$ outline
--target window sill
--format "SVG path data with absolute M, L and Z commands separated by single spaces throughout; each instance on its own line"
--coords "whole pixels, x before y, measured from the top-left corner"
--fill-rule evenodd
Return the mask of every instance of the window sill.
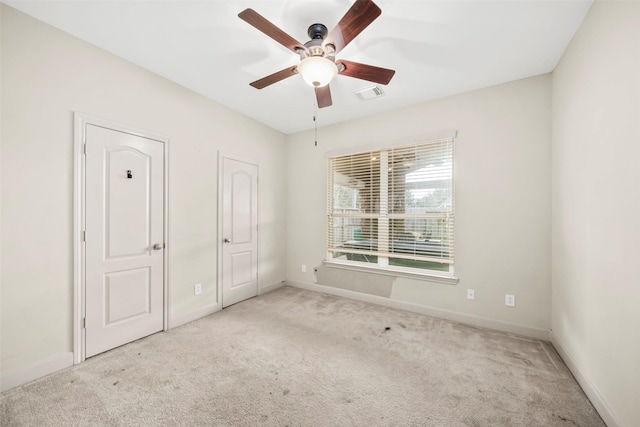
M 419 272 L 415 270 L 409 270 L 396 267 L 391 267 L 381 268 L 376 265 L 372 266 L 365 265 L 361 266 L 348 263 L 333 261 L 324 261 L 324 265 L 331 268 L 335 268 L 379 274 L 429 281 L 452 285 L 456 285 L 459 280 L 457 277 L 448 275 L 440 275 L 429 272 Z

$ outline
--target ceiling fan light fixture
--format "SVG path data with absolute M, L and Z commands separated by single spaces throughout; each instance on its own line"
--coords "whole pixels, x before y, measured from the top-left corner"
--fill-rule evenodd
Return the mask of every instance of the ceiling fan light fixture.
M 385 85 L 389 83 L 396 71 L 341 59 L 336 63 L 335 56 L 357 37 L 368 26 L 381 15 L 381 9 L 371 0 L 355 0 L 351 7 L 330 32 L 325 25 L 318 23 L 312 24 L 308 29 L 307 35 L 312 39 L 303 44 L 295 39 L 251 8 L 246 9 L 238 14 L 240 18 L 281 45 L 300 57 L 299 65 L 290 66 L 249 84 L 254 88 L 261 89 L 297 74 L 301 75 L 307 84 L 314 87 L 318 108 L 324 108 L 332 105 L 331 89 L 328 85 L 337 74 L 347 77 L 355 78 Z
M 338 68 L 334 62 L 322 56 L 311 56 L 301 60 L 298 66 L 298 72 L 302 77 L 306 83 L 313 87 L 323 87 L 330 83 L 332 79 L 338 74 Z

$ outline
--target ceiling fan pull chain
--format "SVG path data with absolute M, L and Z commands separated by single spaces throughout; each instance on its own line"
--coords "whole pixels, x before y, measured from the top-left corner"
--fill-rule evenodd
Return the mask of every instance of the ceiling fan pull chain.
M 315 139 L 315 146 L 317 147 L 318 144 L 317 139 L 317 103 L 314 102 L 314 112 L 313 119 L 314 123 Z

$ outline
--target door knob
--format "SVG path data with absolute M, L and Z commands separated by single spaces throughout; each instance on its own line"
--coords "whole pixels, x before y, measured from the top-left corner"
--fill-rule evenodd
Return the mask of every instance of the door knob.
M 231 243 L 231 240 L 228 238 L 224 238 L 223 242 L 226 243 Z
M 153 245 L 153 250 L 159 250 L 163 249 L 164 245 L 165 244 L 159 243 L 157 243 Z

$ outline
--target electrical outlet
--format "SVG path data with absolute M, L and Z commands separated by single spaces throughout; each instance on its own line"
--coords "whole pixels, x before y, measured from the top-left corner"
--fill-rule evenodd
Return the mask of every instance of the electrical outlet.
M 200 295 L 202 292 L 202 287 L 201 283 L 196 283 L 194 286 L 194 295 Z
M 505 304 L 506 306 L 515 307 L 515 295 L 507 294 L 505 294 Z
M 305 264 L 302 264 L 301 266 L 301 270 L 304 274 L 305 273 L 307 272 L 307 268 Z
M 470 300 L 474 300 L 475 298 L 475 296 L 474 289 L 467 289 L 467 299 Z

